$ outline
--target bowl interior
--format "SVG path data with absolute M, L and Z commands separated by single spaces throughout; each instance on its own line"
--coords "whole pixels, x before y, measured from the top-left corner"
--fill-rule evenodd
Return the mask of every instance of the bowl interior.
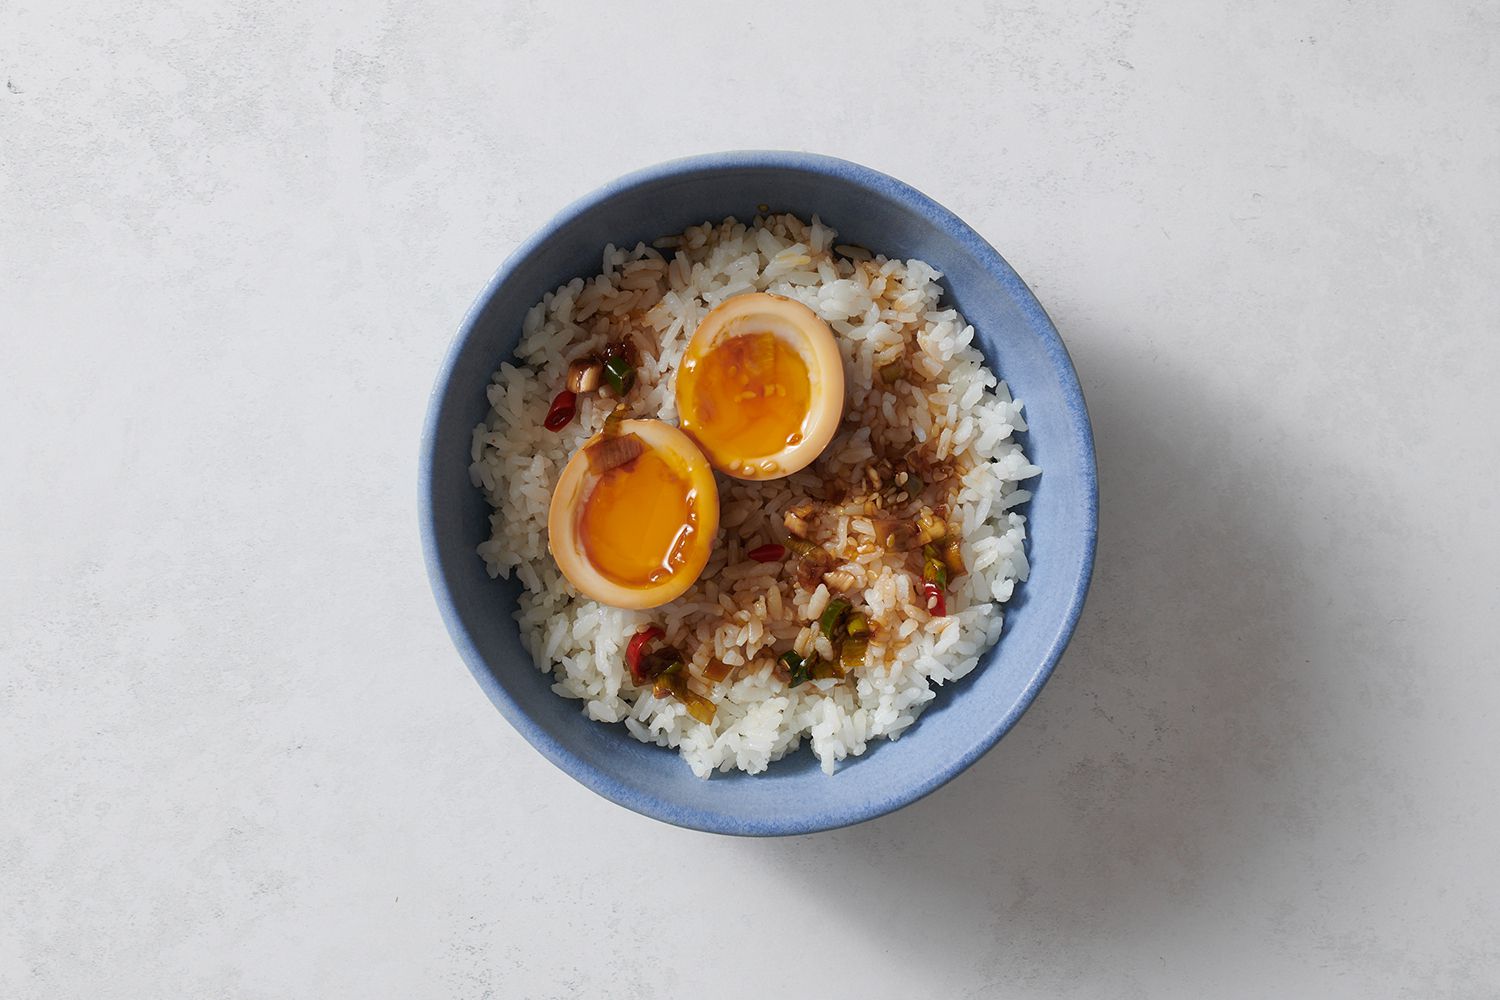
M 1098 509 L 1092 439 L 1076 376 L 1052 325 L 1031 294 L 997 253 L 956 217 L 900 182 L 852 163 L 807 155 L 754 153 L 712 156 L 668 164 L 627 177 L 565 210 L 511 258 L 478 301 L 455 342 L 435 389 L 423 442 L 422 521 L 428 565 L 437 600 L 461 654 L 495 705 L 537 749 L 578 780 L 621 805 L 678 825 L 736 834 L 787 834 L 845 825 L 895 809 L 941 785 L 988 749 L 1025 709 L 1060 655 L 1080 610 L 1092 565 Z M 470 432 L 486 415 L 485 387 L 491 374 L 514 350 L 524 314 L 543 294 L 573 277 L 598 273 L 604 244 L 629 245 L 730 215 L 749 220 L 762 205 L 808 217 L 816 214 L 848 241 L 891 256 L 923 259 L 943 272 L 948 297 L 974 327 L 989 364 L 1025 404 L 1027 455 L 1044 473 L 1029 483 L 1035 497 L 1026 506 L 1031 575 L 1007 607 L 1003 637 L 968 678 L 946 688 L 900 740 L 873 742 L 864 756 L 848 759 L 830 779 L 805 747 L 754 778 L 735 772 L 698 780 L 673 751 L 638 743 L 622 727 L 588 721 L 579 702 L 558 697 L 522 646 L 513 616 L 519 584 L 489 579 L 474 546 L 487 537 L 489 508 L 468 477 Z

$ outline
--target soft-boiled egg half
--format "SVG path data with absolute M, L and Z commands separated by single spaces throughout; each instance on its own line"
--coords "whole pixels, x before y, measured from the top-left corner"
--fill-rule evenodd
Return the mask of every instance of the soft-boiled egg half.
M 763 292 L 733 296 L 712 310 L 700 323 L 687 346 L 676 379 L 676 400 L 682 428 L 697 443 L 714 467 L 738 479 L 767 480 L 787 476 L 809 465 L 827 446 L 839 426 L 844 404 L 843 362 L 830 327 L 811 310 L 798 302 Z
M 610 606 L 634 609 L 655 608 L 680 596 L 699 578 L 709 558 L 718 526 L 719 501 L 711 467 L 698 447 L 681 431 L 659 420 L 624 419 L 589 440 L 566 464 L 553 494 L 548 519 L 549 546 L 562 573 L 583 594 Z

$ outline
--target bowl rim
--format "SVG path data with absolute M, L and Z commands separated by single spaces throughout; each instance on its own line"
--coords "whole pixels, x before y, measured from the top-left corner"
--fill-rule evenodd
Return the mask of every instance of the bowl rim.
M 1074 632 L 1090 588 L 1097 547 L 1099 497 L 1096 453 L 1086 403 L 1070 354 L 1047 313 L 1025 282 L 993 247 L 957 215 L 909 184 L 862 164 L 828 155 L 786 150 L 734 150 L 676 158 L 626 173 L 567 204 L 508 254 L 470 306 L 452 337 L 430 391 L 420 442 L 418 482 L 418 518 L 429 585 L 448 634 L 472 676 L 507 721 L 528 743 L 558 768 L 595 793 L 633 811 L 671 825 L 708 832 L 744 836 L 787 836 L 837 829 L 874 819 L 924 798 L 966 770 L 997 743 L 1025 713 L 1048 680 Z M 1060 380 L 1065 406 L 1079 415 L 1087 521 L 1083 560 L 1064 617 L 1034 676 L 1013 705 L 959 755 L 893 795 L 846 805 L 824 806 L 815 814 L 765 817 L 752 828 L 727 815 L 678 804 L 622 786 L 538 725 L 495 679 L 459 615 L 442 569 L 434 516 L 436 436 L 444 399 L 458 360 L 488 304 L 516 268 L 566 226 L 604 202 L 631 189 L 704 172 L 739 168 L 784 170 L 829 177 L 874 190 L 933 222 L 963 246 L 1017 303 L 1033 333 L 1041 339 Z

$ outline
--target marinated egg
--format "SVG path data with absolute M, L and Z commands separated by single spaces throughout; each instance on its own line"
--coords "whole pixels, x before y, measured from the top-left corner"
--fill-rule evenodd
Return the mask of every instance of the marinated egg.
M 553 494 L 548 519 L 549 547 L 561 571 L 580 592 L 607 605 L 633 609 L 657 607 L 678 597 L 698 579 L 709 557 L 718 526 L 718 494 L 709 463 L 697 446 L 682 432 L 658 420 L 624 420 L 591 439 L 567 462 Z
M 844 401 L 843 366 L 833 333 L 824 321 L 803 304 L 764 292 L 734 296 L 713 309 L 701 322 L 687 346 L 676 379 L 676 400 L 682 428 L 699 446 L 715 468 L 744 480 L 769 480 L 787 476 L 809 465 L 830 442 L 842 417 Z

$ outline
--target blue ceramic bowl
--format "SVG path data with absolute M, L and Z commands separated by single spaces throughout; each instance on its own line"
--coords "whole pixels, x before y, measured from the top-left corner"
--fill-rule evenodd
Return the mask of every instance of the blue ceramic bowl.
M 1097 484 L 1091 429 L 1076 374 L 1058 334 L 1031 292 L 995 250 L 954 214 L 896 179 L 847 161 L 799 153 L 750 151 L 708 155 L 671 162 L 625 176 L 564 209 L 502 265 L 465 318 L 436 380 L 421 444 L 420 515 L 427 569 L 446 626 L 471 672 L 499 711 L 544 756 L 588 788 L 632 810 L 679 826 L 738 835 L 788 835 L 834 828 L 877 817 L 922 797 L 957 775 L 996 743 L 1026 709 L 1050 674 L 1074 628 L 1090 581 L 1097 526 Z M 1043 469 L 1028 507 L 1031 575 L 1008 606 L 1003 637 L 964 681 L 944 687 L 917 723 L 897 741 L 879 740 L 826 777 L 806 747 L 753 777 L 737 772 L 698 780 L 674 752 L 635 741 L 622 727 L 585 719 L 579 702 L 558 697 L 522 647 L 513 617 L 519 584 L 489 579 L 474 547 L 487 537 L 489 508 L 468 475 L 471 430 L 487 414 L 485 388 L 491 374 L 516 346 L 524 313 L 546 292 L 576 276 L 595 274 L 604 244 L 629 245 L 730 215 L 749 220 L 761 205 L 824 219 L 842 239 L 891 256 L 925 259 L 943 272 L 948 297 L 973 326 L 989 363 L 1025 404 L 1027 455 Z

